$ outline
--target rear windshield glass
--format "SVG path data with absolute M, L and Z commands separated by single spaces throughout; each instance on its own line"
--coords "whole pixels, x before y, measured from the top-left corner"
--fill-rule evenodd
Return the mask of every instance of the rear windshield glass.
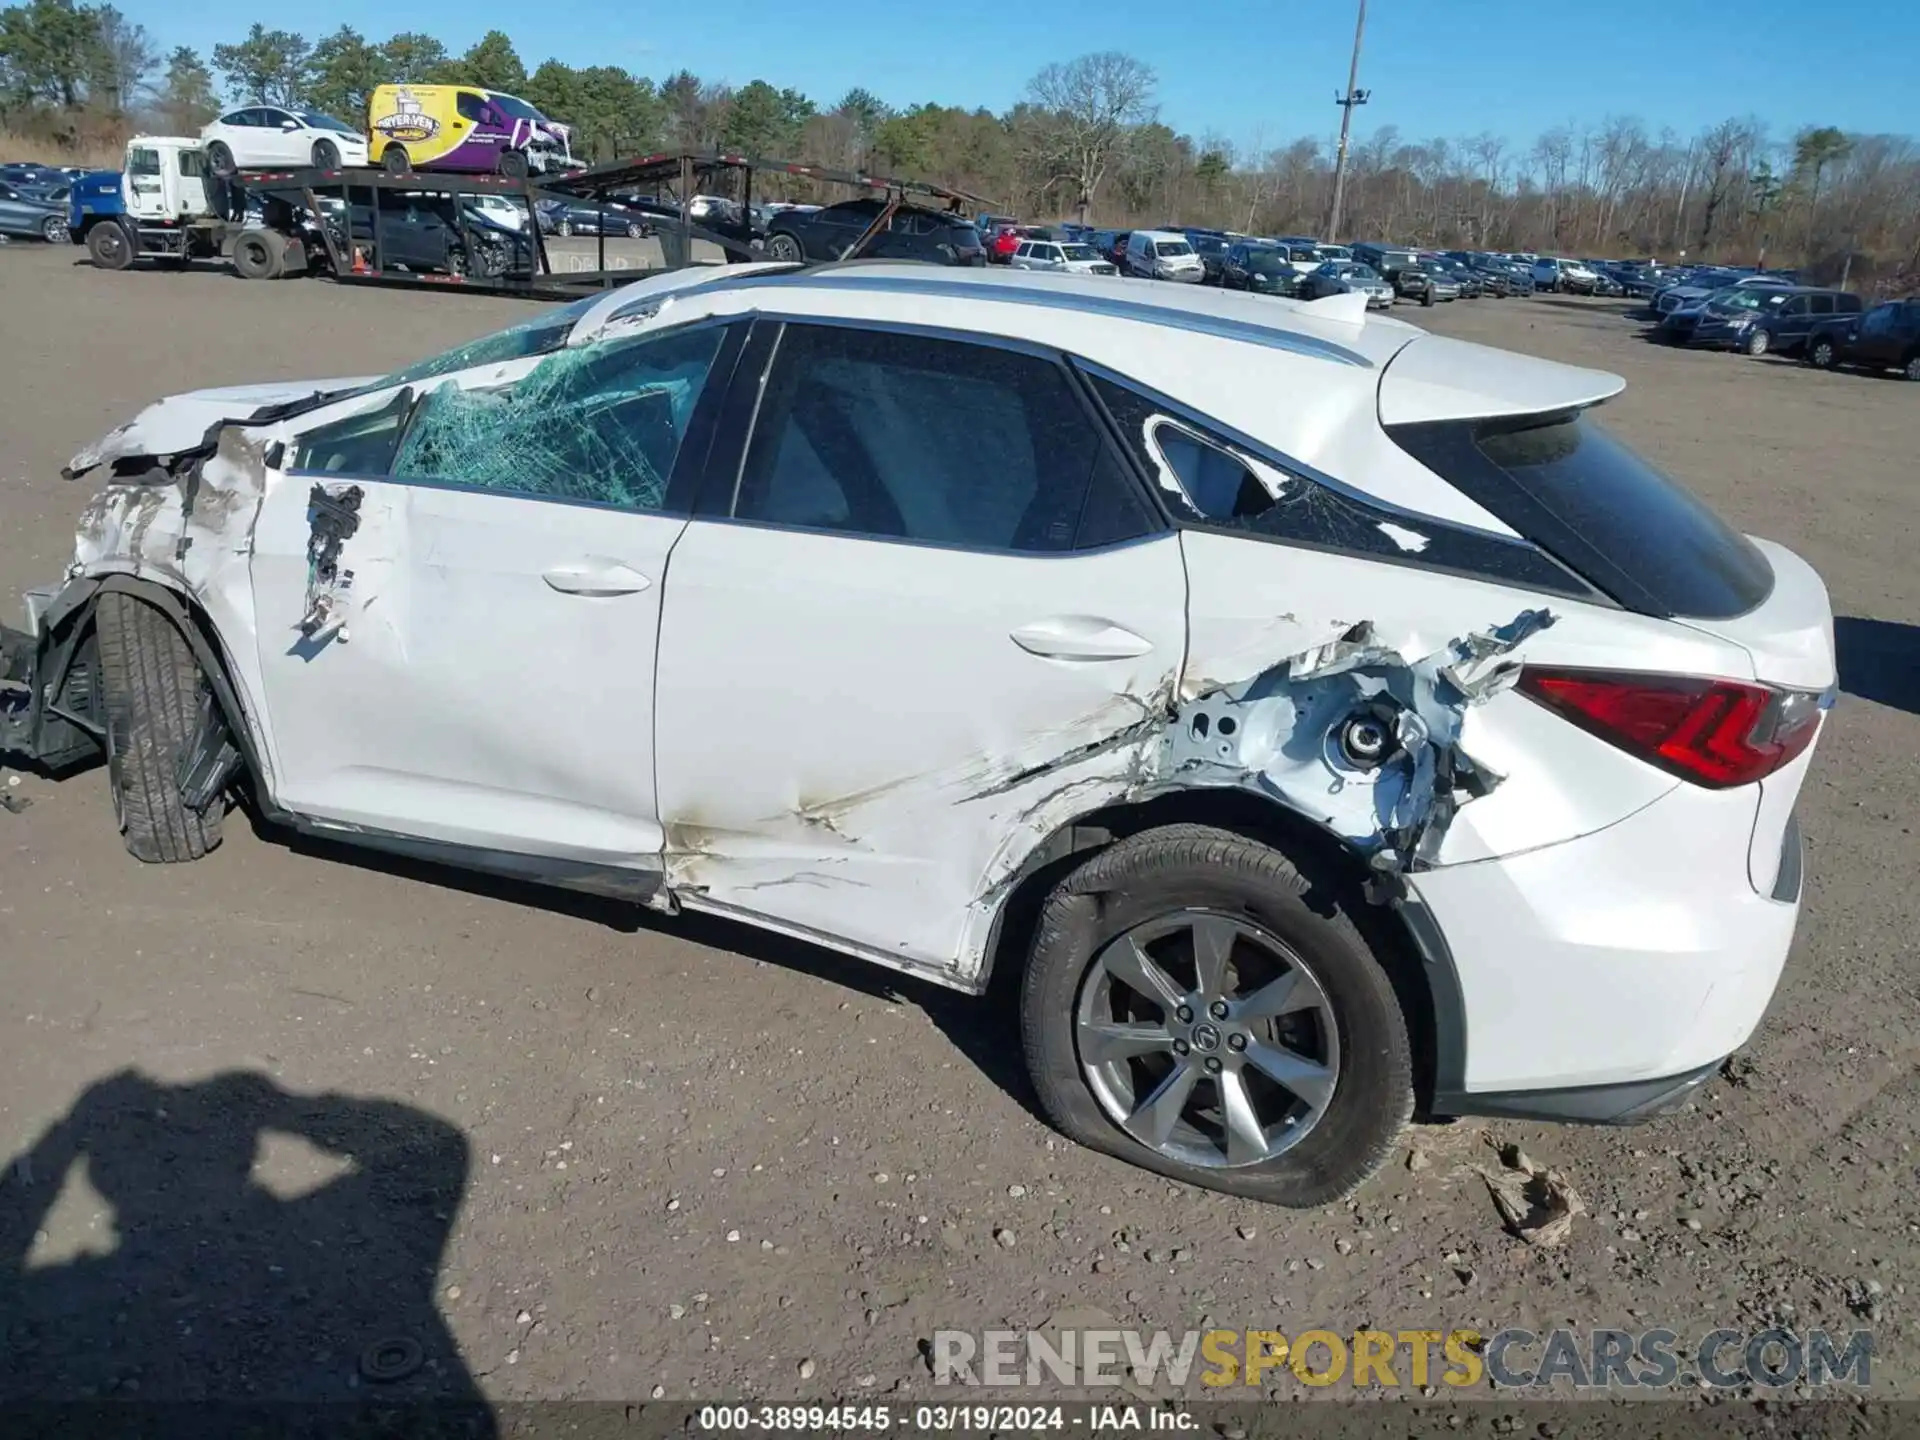
M 1760 604 L 1772 590 L 1772 572 L 1763 554 L 1700 501 L 1579 412 L 1513 419 L 1449 421 L 1392 427 L 1389 432 L 1399 445 L 1522 535 L 1539 545 L 1628 609 L 1654 615 L 1720 620 L 1742 614 Z

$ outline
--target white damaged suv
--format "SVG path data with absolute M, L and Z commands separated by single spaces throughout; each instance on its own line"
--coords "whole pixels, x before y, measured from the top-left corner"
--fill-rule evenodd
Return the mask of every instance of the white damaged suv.
M 1818 575 L 1784 547 L 1743 537 L 1606 433 L 1591 412 L 1623 387 L 1619 378 L 1428 335 L 1344 295 L 1309 304 L 1181 286 L 1119 291 L 1101 279 L 861 262 L 675 272 L 611 291 L 388 377 L 204 392 L 161 401 L 74 458 L 68 474 L 96 483 L 66 575 L 28 596 L 28 628 L 7 633 L 0 743 L 62 770 L 104 753 L 127 846 L 145 861 L 191 861 L 214 847 L 233 795 L 298 831 L 763 926 L 969 992 L 1017 969 L 1026 1055 L 1040 1099 L 1069 1136 L 1169 1176 L 1291 1206 L 1328 1202 L 1377 1168 L 1411 1112 L 1625 1121 L 1682 1100 L 1754 1031 L 1789 953 L 1802 881 L 1794 807 L 1836 682 L 1829 601 Z

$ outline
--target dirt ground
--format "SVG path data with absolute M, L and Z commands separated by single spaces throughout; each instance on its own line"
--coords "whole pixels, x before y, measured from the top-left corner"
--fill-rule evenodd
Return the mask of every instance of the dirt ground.
M 193 867 L 142 867 L 121 849 L 102 777 L 0 781 L 25 810 L 0 813 L 0 1149 L 15 1157 L 0 1183 L 2 1395 L 351 1395 L 370 1346 L 414 1372 L 384 1392 L 541 1398 L 929 1396 L 921 1345 L 935 1329 L 1041 1325 L 1065 1315 L 1154 1328 L 1386 1329 L 1573 1325 L 1873 1329 L 1875 1390 L 1920 1398 L 1920 1226 L 1913 1141 L 1920 1096 L 1914 810 L 1920 791 L 1920 596 L 1915 580 L 1920 391 L 1901 382 L 1648 346 L 1618 304 L 1540 297 L 1409 312 L 1432 329 L 1624 373 L 1611 424 L 1743 527 L 1793 545 L 1826 575 L 1839 619 L 1843 693 L 1801 805 L 1811 870 L 1799 939 L 1775 1004 L 1748 1052 L 1685 1113 L 1627 1131 L 1477 1123 L 1414 1127 L 1400 1157 L 1348 1205 L 1297 1215 L 1170 1185 L 1059 1140 L 1035 1114 L 1007 1011 L 718 922 L 669 921 L 255 833 L 236 815 L 221 850 Z M 518 319 L 531 303 L 82 267 L 74 253 L 18 244 L 0 251 L 0 595 L 59 578 L 87 487 L 58 477 L 73 450 L 162 394 L 221 383 L 378 372 Z M 1563 1250 L 1534 1251 L 1503 1233 L 1478 1172 L 1491 1135 L 1562 1171 L 1588 1205 Z

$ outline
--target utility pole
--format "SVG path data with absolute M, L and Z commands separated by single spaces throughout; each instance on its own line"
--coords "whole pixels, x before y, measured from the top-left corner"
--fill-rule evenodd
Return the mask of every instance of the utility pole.
M 1366 0 L 1360 0 L 1351 60 L 1348 86 L 1344 94 L 1336 94 L 1336 103 L 1343 111 L 1336 156 L 1333 193 L 1326 235 L 1328 242 L 1338 243 L 1342 216 L 1351 122 L 1354 107 L 1367 103 L 1370 93 L 1356 88 L 1366 17 Z

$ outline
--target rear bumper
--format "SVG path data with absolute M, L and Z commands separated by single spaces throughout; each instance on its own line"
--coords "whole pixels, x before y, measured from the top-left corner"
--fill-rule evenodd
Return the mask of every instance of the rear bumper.
M 1435 1109 L 1442 1113 L 1553 1114 L 1593 1120 L 1652 1110 L 1663 1083 L 1678 1087 L 1744 1045 L 1760 1021 L 1777 986 L 1797 925 L 1802 868 L 1798 826 L 1773 831 L 1779 859 L 1755 877 L 1749 856 L 1762 806 L 1758 787 L 1715 793 L 1682 785 L 1626 819 L 1592 835 L 1500 859 L 1441 867 L 1408 878 L 1452 956 L 1460 1000 L 1457 1074 L 1435 1076 Z
M 1622 1125 L 1638 1123 L 1679 1108 L 1722 1068 L 1724 1058 L 1678 1075 L 1609 1085 L 1526 1091 L 1436 1094 L 1431 1108 L 1435 1115 L 1480 1116 L 1567 1123 Z

